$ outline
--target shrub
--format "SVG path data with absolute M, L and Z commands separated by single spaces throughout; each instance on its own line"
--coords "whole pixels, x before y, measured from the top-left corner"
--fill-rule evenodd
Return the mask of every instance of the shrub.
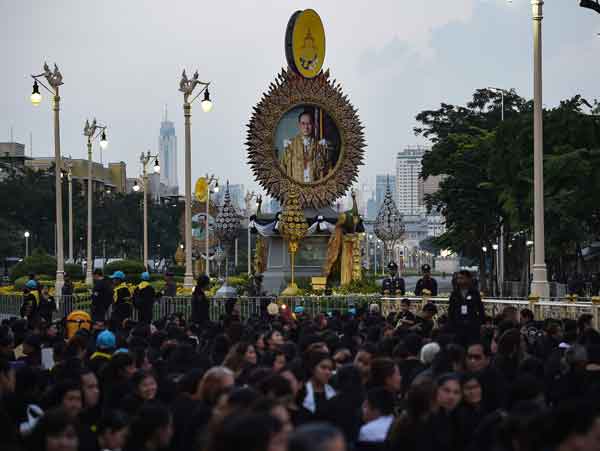
M 116 271 L 121 271 L 125 273 L 127 281 L 138 282 L 140 277 L 140 274 L 145 271 L 145 267 L 141 261 L 133 260 L 119 260 L 112 262 L 105 265 L 103 270 L 105 275 L 108 276 L 112 275 Z
M 83 280 L 85 275 L 81 265 L 68 263 L 64 265 L 65 271 L 65 272 L 69 274 L 71 280 Z
M 50 287 L 54 287 L 55 284 L 54 275 L 38 274 L 38 279 L 40 284 Z M 24 289 L 25 283 L 29 280 L 29 276 L 25 275 L 15 279 L 14 284 L 14 288 L 20 291 Z
M 173 273 L 174 276 L 184 276 L 185 274 L 185 266 L 182 266 L 179 265 L 175 266 L 169 267 L 168 271 Z
M 31 256 L 25 258 L 24 260 L 13 266 L 10 272 L 10 278 L 12 282 L 21 277 L 26 276 L 31 273 L 40 274 L 55 274 L 57 265 L 56 263 L 56 259 L 40 251 L 36 250 Z

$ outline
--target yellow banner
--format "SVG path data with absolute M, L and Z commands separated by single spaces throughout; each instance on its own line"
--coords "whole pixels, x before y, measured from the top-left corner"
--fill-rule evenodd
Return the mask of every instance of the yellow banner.
M 199 177 L 195 185 L 195 196 L 198 202 L 205 202 L 207 198 L 207 192 L 208 190 L 207 181 L 205 177 Z

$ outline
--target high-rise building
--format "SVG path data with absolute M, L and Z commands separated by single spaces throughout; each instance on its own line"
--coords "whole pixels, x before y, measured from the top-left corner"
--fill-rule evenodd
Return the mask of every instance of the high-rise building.
M 396 204 L 401 214 L 410 215 L 418 215 L 426 213 L 423 201 L 423 183 L 420 177 L 422 166 L 422 159 L 424 154 L 430 149 L 424 146 L 410 146 L 397 153 L 396 164 Z
M 164 119 L 161 123 L 159 139 L 159 160 L 161 168 L 160 179 L 160 183 L 164 185 L 168 191 L 178 192 L 177 161 L 177 139 L 175 133 L 174 123 L 168 120 L 167 110 L 165 107 L 165 114 Z
M 388 180 L 393 199 L 396 199 L 396 175 L 376 175 L 376 182 L 375 199 L 376 207 L 378 210 L 383 202 L 385 196 Z

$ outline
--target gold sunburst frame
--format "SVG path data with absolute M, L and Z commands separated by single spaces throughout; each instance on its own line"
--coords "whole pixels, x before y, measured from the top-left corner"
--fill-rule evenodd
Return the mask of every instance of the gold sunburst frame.
M 285 200 L 285 194 L 294 185 L 298 188 L 300 204 L 304 207 L 320 208 L 331 205 L 334 201 L 345 194 L 347 190 L 357 178 L 359 166 L 363 164 L 365 142 L 363 130 L 357 111 L 343 92 L 340 84 L 330 78 L 329 69 L 312 79 L 306 79 L 289 69 L 281 71 L 254 109 L 248 128 L 246 145 L 248 150 L 248 161 L 256 179 L 271 197 L 278 199 L 282 204 Z M 277 156 L 274 141 L 275 131 L 284 114 L 296 106 L 310 104 L 321 108 L 332 118 L 339 131 L 341 142 L 338 160 L 332 171 L 325 177 L 315 182 L 305 183 L 295 180 L 286 174 Z

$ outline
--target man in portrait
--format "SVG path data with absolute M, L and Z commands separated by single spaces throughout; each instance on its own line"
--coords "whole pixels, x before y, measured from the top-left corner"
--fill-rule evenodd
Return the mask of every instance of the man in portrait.
M 303 111 L 298 117 L 298 123 L 299 133 L 291 140 L 288 139 L 284 140 L 283 147 L 282 165 L 287 175 L 298 181 L 307 183 L 317 181 L 326 176 L 329 170 L 328 155 L 328 146 L 327 141 L 323 139 L 317 142 L 314 136 L 314 125 L 313 114 L 308 111 Z

